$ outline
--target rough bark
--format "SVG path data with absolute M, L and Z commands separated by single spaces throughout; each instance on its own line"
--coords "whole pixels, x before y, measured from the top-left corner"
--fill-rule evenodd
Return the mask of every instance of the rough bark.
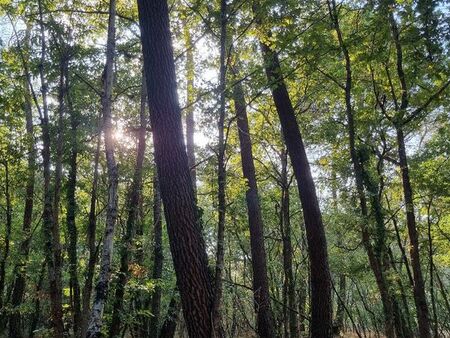
M 255 309 L 257 317 L 257 329 L 259 337 L 275 337 L 274 323 L 270 303 L 269 285 L 268 281 L 266 255 L 264 243 L 264 226 L 261 212 L 252 147 L 248 122 L 244 92 L 241 83 L 237 82 L 233 89 L 233 96 L 237 120 L 240 148 L 243 175 L 247 182 L 246 198 L 247 210 L 250 233 L 250 241 L 252 261 L 253 279 L 253 286 Z
M 91 315 L 86 335 L 87 338 L 100 337 L 100 332 L 102 324 L 102 317 L 103 311 L 107 297 L 110 280 L 111 270 L 111 263 L 113 251 L 113 240 L 117 214 L 118 169 L 115 158 L 115 144 L 113 136 L 112 116 L 112 92 L 114 73 L 113 68 L 115 48 L 115 27 L 116 5 L 115 0 L 110 0 L 108 26 L 106 57 L 102 98 L 102 109 L 106 159 L 108 176 L 108 199 L 106 211 L 106 223 L 104 235 L 99 278 L 96 285 L 95 291 L 95 295 L 92 307 Z
M 205 247 L 200 228 L 194 194 L 183 137 L 181 121 L 181 114 L 177 97 L 175 70 L 169 25 L 168 6 L 166 1 L 152 0 L 148 1 L 138 0 L 138 7 L 146 77 L 151 121 L 155 151 L 155 156 L 170 244 L 184 316 L 190 337 L 211 337 L 211 317 L 213 294 L 208 269 L 208 265 Z
M 284 80 L 277 53 L 266 43 L 261 39 L 260 44 L 263 56 L 265 69 L 268 81 L 271 86 L 272 95 L 281 124 L 282 131 L 298 186 L 305 224 L 308 246 L 311 274 L 311 335 L 315 337 L 330 337 L 332 333 L 331 279 L 328 262 L 328 254 L 325 233 L 315 187 L 302 138 L 292 103 Z M 255 5 L 255 14 L 258 18 L 261 14 Z

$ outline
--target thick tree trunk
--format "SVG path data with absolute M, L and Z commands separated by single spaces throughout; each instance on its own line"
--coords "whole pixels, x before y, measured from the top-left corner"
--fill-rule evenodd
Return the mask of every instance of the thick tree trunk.
M 172 50 L 167 2 L 158 0 L 138 0 L 138 7 L 148 96 L 155 151 L 155 156 L 170 244 L 185 319 L 190 337 L 211 337 L 212 329 L 212 309 L 213 293 L 209 276 L 205 245 L 199 224 L 195 199 L 182 132 L 181 115 L 177 97 L 175 69 Z
M 107 41 L 106 60 L 104 75 L 104 84 L 102 96 L 102 109 L 105 145 L 105 150 L 108 175 L 108 200 L 106 212 L 106 223 L 103 244 L 99 278 L 95 290 L 95 295 L 90 319 L 86 336 L 90 338 L 100 337 L 101 333 L 102 317 L 103 311 L 107 297 L 111 272 L 111 263 L 113 251 L 113 240 L 117 214 L 118 170 L 114 154 L 115 148 L 115 144 L 113 136 L 112 115 L 111 111 L 112 99 L 112 92 L 114 73 L 113 69 L 115 46 L 115 26 L 116 4 L 115 0 L 110 0 Z
M 219 337 L 223 335 L 222 330 L 222 323 L 221 304 L 223 288 L 223 281 L 222 283 L 224 264 L 224 248 L 225 226 L 226 200 L 226 179 L 225 156 L 225 143 L 224 128 L 226 109 L 225 104 L 226 96 L 225 92 L 226 86 L 226 61 L 227 53 L 226 49 L 227 35 L 227 5 L 226 0 L 221 0 L 220 15 L 220 60 L 219 83 L 219 109 L 218 132 L 218 147 L 217 151 L 218 161 L 217 175 L 218 189 L 217 195 L 218 203 L 218 217 L 217 238 L 216 259 L 214 289 L 213 314 L 213 327 L 214 331 Z
M 15 275 L 12 290 L 11 302 L 12 310 L 9 319 L 9 337 L 19 338 L 23 337 L 21 315 L 18 307 L 22 304 L 26 283 L 26 268 L 30 249 L 31 237 L 31 229 L 34 200 L 35 174 L 36 160 L 37 151 L 35 146 L 33 120 L 31 97 L 30 88 L 28 83 L 25 79 L 24 84 L 24 107 L 26 122 L 27 141 L 28 151 L 28 162 L 25 201 L 22 231 L 22 239 L 19 251 L 20 257 L 19 262 L 15 268 Z M 29 43 L 31 27 L 27 26 L 25 41 L 27 50 Z M 24 76 L 28 78 L 29 74 Z
M 311 336 L 316 337 L 331 337 L 332 331 L 331 278 L 329 268 L 326 238 L 315 187 L 302 138 L 296 117 L 282 73 L 277 53 L 261 39 L 260 43 L 264 61 L 264 65 L 268 81 L 271 86 L 272 95 L 281 124 L 283 136 L 287 147 L 298 186 L 305 224 L 308 246 L 311 274 Z M 261 15 L 255 9 L 255 15 Z
M 133 240 L 135 236 L 139 205 L 139 201 L 141 197 L 142 185 L 142 171 L 145 154 L 146 144 L 146 129 L 147 125 L 146 106 L 146 93 L 145 80 L 144 76 L 142 80 L 141 93 L 140 116 L 140 126 L 138 134 L 138 140 L 136 161 L 133 178 L 129 193 L 128 204 L 128 212 L 126 226 L 126 233 L 122 240 L 120 254 L 120 268 L 115 293 L 113 308 L 113 312 L 109 334 L 110 337 L 119 337 L 121 330 L 123 302 L 125 291 L 125 287 L 128 281 L 129 275 L 129 264 L 130 258 L 133 248 Z
M 70 283 L 72 288 L 73 298 L 72 304 L 73 322 L 74 335 L 76 338 L 81 337 L 82 314 L 81 313 L 81 300 L 80 287 L 78 277 L 78 257 L 77 253 L 78 245 L 78 234 L 76 224 L 76 218 L 77 206 L 75 193 L 76 191 L 78 144 L 77 137 L 78 117 L 73 108 L 69 92 L 67 92 L 67 99 L 70 116 L 71 133 L 70 138 L 72 147 L 69 159 L 69 175 L 67 185 L 67 217 L 66 215 L 68 237 L 69 241 L 68 247 L 69 265 Z M 68 68 L 65 69 L 66 87 L 68 90 Z
M 51 185 L 51 154 L 50 150 L 51 144 L 47 98 L 47 93 L 48 89 L 44 73 L 44 66 L 46 59 L 46 45 L 45 30 L 43 20 L 43 12 L 42 3 L 40 0 L 39 3 L 41 53 L 39 71 L 41 84 L 42 104 L 42 113 L 41 120 L 42 138 L 43 144 L 42 148 L 43 168 L 44 183 L 43 188 L 44 198 L 43 217 L 43 233 L 45 240 L 45 252 L 47 261 L 48 275 L 48 283 L 50 299 L 50 319 L 54 337 L 63 337 L 64 327 L 62 316 L 62 300 L 61 277 L 59 231 L 55 228 L 54 201 L 54 197 Z
M 237 120 L 238 131 L 241 151 L 241 158 L 243 175 L 247 182 L 246 199 L 248 217 L 250 233 L 250 240 L 252 261 L 253 277 L 253 287 L 255 307 L 257 318 L 257 330 L 260 337 L 275 337 L 274 323 L 270 303 L 269 285 L 268 281 L 266 255 L 264 244 L 264 226 L 261 211 L 253 156 L 252 145 L 249 130 L 245 98 L 241 83 L 237 82 L 233 89 L 233 96 Z
M 152 274 L 152 279 L 158 281 L 151 299 L 151 310 L 152 316 L 150 319 L 149 331 L 150 337 L 154 338 L 158 337 L 158 330 L 160 319 L 160 309 L 162 292 L 160 282 L 162 275 L 164 257 L 163 254 L 162 231 L 162 210 L 160 190 L 157 172 L 155 171 L 153 187 L 154 192 L 153 199 L 154 245 L 154 251 L 153 255 L 154 262 Z

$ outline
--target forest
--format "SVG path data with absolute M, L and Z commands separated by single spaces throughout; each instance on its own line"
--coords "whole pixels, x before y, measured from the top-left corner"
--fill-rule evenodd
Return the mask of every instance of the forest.
M 450 0 L 0 0 L 0 337 L 241 338 L 347 337 L 369 338 L 450 337 Z

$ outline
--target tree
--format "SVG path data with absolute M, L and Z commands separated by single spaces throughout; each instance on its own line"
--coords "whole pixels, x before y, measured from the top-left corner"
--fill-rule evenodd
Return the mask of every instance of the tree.
M 169 26 L 168 7 L 166 1 L 138 1 L 139 15 L 144 62 L 145 75 L 147 83 L 148 98 L 158 174 L 174 265 L 177 276 L 177 284 L 180 292 L 184 317 L 188 328 L 189 335 L 193 337 L 209 337 L 211 333 L 211 310 L 213 294 L 209 277 L 205 247 L 198 221 L 194 194 L 182 132 L 180 109 L 177 100 L 174 63 Z

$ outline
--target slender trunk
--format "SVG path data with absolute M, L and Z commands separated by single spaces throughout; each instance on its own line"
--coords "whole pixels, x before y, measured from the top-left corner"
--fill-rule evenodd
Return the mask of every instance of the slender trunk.
M 335 0 L 329 0 L 327 3 L 331 19 L 338 38 L 340 48 L 344 58 L 346 79 L 344 88 L 345 92 L 345 102 L 346 108 L 347 128 L 349 140 L 349 148 L 351 161 L 353 166 L 357 192 L 362 216 L 364 220 L 361 226 L 362 240 L 369 259 L 369 263 L 374 274 L 383 304 L 385 319 L 385 332 L 388 337 L 394 337 L 393 306 L 388 287 L 383 265 L 384 239 L 384 223 L 380 205 L 373 194 L 372 205 L 377 223 L 377 233 L 376 248 L 372 246 L 369 232 L 365 223 L 369 218 L 367 203 L 364 186 L 364 177 L 367 177 L 366 171 L 358 156 L 356 145 L 356 129 L 352 104 L 352 72 L 349 52 L 343 38 L 341 30 Z
M 76 196 L 77 170 L 78 143 L 77 138 L 78 117 L 73 107 L 69 93 L 67 91 L 67 99 L 70 116 L 70 122 L 71 128 L 70 135 L 72 148 L 69 159 L 69 175 L 67 185 L 67 217 L 66 215 L 68 237 L 69 241 L 68 248 L 70 281 L 73 297 L 72 306 L 74 335 L 76 338 L 81 337 L 82 314 L 81 313 L 81 300 L 80 287 L 78 277 L 78 257 L 77 253 L 78 241 L 78 234 L 76 224 L 76 213 L 77 209 Z M 68 83 L 68 69 L 65 68 L 66 88 L 69 88 Z
M 145 154 L 146 144 L 146 129 L 147 125 L 146 108 L 146 95 L 145 80 L 144 76 L 142 80 L 141 93 L 140 116 L 140 126 L 138 134 L 138 140 L 136 161 L 132 183 L 130 189 L 128 203 L 128 215 L 126 225 L 126 233 L 122 240 L 122 246 L 120 252 L 120 268 L 115 293 L 112 319 L 109 334 L 110 337 L 119 337 L 122 321 L 121 319 L 125 289 L 129 276 L 129 264 L 131 253 L 133 249 L 133 242 L 136 230 L 136 224 L 139 208 L 139 201 L 141 197 L 142 185 L 142 171 Z
M 450 302 L 448 298 L 447 293 L 445 289 L 445 287 L 440 277 L 435 265 L 432 266 L 434 266 L 434 270 L 437 282 L 438 282 L 442 297 L 444 301 L 445 307 L 449 316 L 450 316 Z
M 53 270 L 58 294 L 54 296 L 58 298 L 58 307 L 61 306 L 61 321 L 62 319 L 62 260 L 60 232 L 60 206 L 62 182 L 62 169 L 64 138 L 64 116 L 66 112 L 66 104 L 65 102 L 67 89 L 65 76 L 67 72 L 68 62 L 67 46 L 63 46 L 63 51 L 61 52 L 60 69 L 58 92 L 58 114 L 57 129 L 56 150 L 55 167 L 53 191 L 53 223 L 52 228 L 54 265 Z
M 30 88 L 28 82 L 24 80 L 24 107 L 26 122 L 27 141 L 28 151 L 28 162 L 24 212 L 22 230 L 22 240 L 20 244 L 19 254 L 20 256 L 19 262 L 14 269 L 15 273 L 12 289 L 11 305 L 12 309 L 9 319 L 9 337 L 19 338 L 23 337 L 21 314 L 18 308 L 22 303 L 26 285 L 26 269 L 31 241 L 31 229 L 34 200 L 34 196 L 36 157 L 37 153 L 35 145 L 33 119 L 31 97 Z M 31 27 L 27 26 L 25 39 L 26 43 L 26 48 L 29 47 L 29 43 Z
M 112 103 L 112 91 L 114 74 L 113 68 L 115 48 L 115 26 L 116 4 L 115 0 L 110 0 L 109 7 L 108 31 L 107 38 L 106 61 L 104 73 L 104 80 L 102 98 L 102 109 L 104 132 L 105 148 L 108 176 L 108 200 L 106 212 L 106 223 L 103 244 L 99 278 L 95 290 L 95 295 L 90 319 L 86 336 L 90 338 L 100 337 L 101 333 L 102 317 L 103 311 L 107 298 L 111 272 L 111 263 L 113 251 L 113 242 L 114 232 L 117 215 L 117 207 L 118 169 L 115 158 L 115 144 L 113 136 L 112 115 L 111 109 Z
M 194 98 L 195 94 L 194 81 L 195 74 L 194 67 L 194 48 L 189 28 L 187 22 L 184 25 L 184 30 L 186 54 L 186 65 L 185 67 L 187 84 L 186 89 L 186 109 L 185 107 L 186 115 L 185 121 L 186 127 L 186 147 L 188 159 L 188 163 L 190 170 L 191 178 L 194 190 L 194 194 L 196 195 L 196 162 L 194 138 L 195 129 L 194 108 Z
M 409 176 L 409 170 L 407 161 L 404 136 L 402 128 L 398 126 L 397 131 L 397 138 L 399 159 L 401 171 L 404 197 L 406 210 L 407 225 L 410 243 L 409 250 L 414 281 L 413 293 L 416 306 L 419 328 L 420 337 L 431 337 L 430 332 L 430 328 L 428 308 L 426 300 L 425 289 L 425 284 L 423 279 L 420 261 L 419 242 L 419 236 L 417 230 L 414 212 L 413 193 Z
M 160 333 L 158 337 L 161 338 L 173 338 L 175 334 L 178 317 L 180 311 L 181 303 L 177 298 L 175 294 L 174 294 L 171 299 L 168 310 L 166 318 L 163 323 L 161 327 Z
M 225 143 L 224 128 L 226 109 L 225 104 L 226 96 L 225 92 L 226 88 L 226 46 L 227 36 L 226 32 L 227 28 L 227 5 L 226 0 L 221 0 L 220 25 L 220 60 L 219 83 L 219 96 L 218 149 L 217 153 L 218 159 L 217 179 L 218 183 L 218 217 L 216 258 L 213 307 L 213 330 L 219 336 L 223 336 L 222 327 L 221 301 L 223 289 L 222 280 L 224 264 L 224 244 L 225 224 L 226 202 L 226 179 L 225 156 Z
M 346 278 L 345 274 L 340 274 L 339 277 L 339 296 L 342 301 L 339 301 L 338 304 L 335 321 L 334 326 L 334 328 L 335 334 L 340 335 L 344 328 L 345 305 L 346 293 Z
M 43 219 L 43 233 L 45 240 L 45 252 L 47 261 L 50 302 L 50 319 L 54 337 L 63 337 L 64 327 L 62 316 L 62 300 L 60 260 L 60 252 L 59 233 L 55 227 L 54 203 L 53 199 L 54 197 L 51 185 L 51 154 L 50 149 L 51 145 L 47 98 L 47 93 L 48 89 L 44 73 L 44 67 L 46 55 L 46 45 L 45 30 L 43 20 L 43 14 L 42 2 L 39 0 L 40 29 L 41 51 L 39 70 L 41 84 L 42 104 L 42 113 L 41 120 L 42 138 L 43 144 L 42 148 L 43 168 L 44 183 L 43 190 L 44 196 Z
M 162 292 L 160 283 L 159 282 L 162 276 L 163 262 L 164 258 L 163 254 L 162 231 L 162 210 L 160 190 L 158 176 L 155 169 L 153 190 L 154 194 L 153 207 L 154 237 L 154 262 L 152 274 L 152 279 L 158 281 L 151 299 L 151 310 L 152 316 L 150 319 L 149 332 L 151 337 L 158 337 L 158 330 L 160 319 L 160 309 Z
M 85 280 L 82 295 L 82 328 L 81 335 L 83 338 L 86 334 L 90 311 L 90 305 L 93 281 L 97 258 L 96 235 L 97 216 L 96 215 L 97 191 L 99 174 L 98 170 L 99 164 L 100 152 L 101 134 L 100 121 L 99 119 L 98 137 L 94 159 L 94 167 L 92 187 L 91 191 L 90 208 L 87 229 L 87 234 L 88 250 L 89 254 Z
M 34 312 L 31 316 L 31 321 L 29 329 L 28 337 L 30 338 L 34 337 L 34 334 L 41 317 L 41 300 L 39 296 L 39 294 L 42 290 L 42 285 L 44 281 L 45 269 L 47 264 L 44 260 L 44 263 L 43 263 L 39 274 L 38 281 L 35 288 L 35 293 L 36 297 L 34 299 L 34 307 L 35 311 Z
M 270 303 L 269 285 L 267 273 L 267 265 L 265 248 L 264 243 L 264 227 L 259 198 L 253 154 L 247 115 L 245 97 L 241 83 L 237 82 L 233 89 L 233 96 L 237 120 L 238 131 L 241 151 L 241 158 L 243 175 L 247 182 L 246 199 L 250 236 L 253 276 L 253 286 L 255 309 L 257 316 L 257 330 L 260 337 L 275 337 L 274 323 Z
M 3 250 L 1 259 L 0 264 L 0 313 L 3 312 L 3 296 L 5 284 L 5 279 L 6 267 L 9 254 L 10 250 L 10 244 L 12 224 L 12 210 L 10 188 L 9 166 L 7 159 L 3 164 L 5 168 L 5 190 L 6 212 L 6 220 L 5 229 Z
M 307 238 L 311 273 L 311 336 L 316 337 L 330 337 L 332 333 L 331 277 L 329 268 L 326 238 L 315 187 L 303 141 L 289 94 L 285 84 L 277 53 L 262 39 L 260 43 L 263 55 L 265 69 L 268 81 L 271 86 L 272 95 L 281 124 L 283 136 L 287 147 L 298 186 L 299 194 L 302 206 Z M 255 15 L 261 14 L 255 7 Z
M 431 210 L 432 200 L 428 203 L 427 212 L 427 221 L 428 243 L 429 272 L 430 278 L 429 276 L 430 293 L 433 312 L 433 332 L 434 338 L 438 338 L 438 324 L 436 303 L 435 299 L 434 282 L 434 273 L 433 250 L 433 241 L 431 229 L 432 223 L 430 214 Z
M 281 219 L 280 223 L 283 246 L 283 254 L 284 280 L 284 287 L 287 300 L 285 315 L 285 321 L 289 329 L 289 336 L 293 338 L 298 335 L 298 331 L 296 314 L 292 309 L 296 308 L 295 285 L 292 262 L 293 258 L 293 252 L 291 238 L 290 209 L 290 197 L 288 177 L 288 155 L 286 151 L 283 151 L 281 160 L 282 164 L 281 177 L 282 192 L 281 203 Z
M 170 244 L 184 316 L 190 336 L 198 338 L 210 337 L 212 333 L 212 313 L 213 292 L 209 275 L 205 244 L 201 233 L 193 189 L 183 137 L 181 121 L 181 114 L 177 98 L 175 68 L 172 50 L 167 2 L 158 0 L 138 0 L 138 7 L 146 77 L 151 121 L 155 151 L 155 156 Z
M 383 8 L 387 15 L 392 36 L 396 51 L 396 60 L 397 74 L 401 87 L 401 101 L 400 106 L 397 106 L 397 115 L 394 122 L 396 130 L 397 138 L 398 154 L 401 173 L 406 214 L 408 232 L 410 244 L 410 254 L 414 283 L 413 292 L 417 314 L 419 333 L 422 338 L 431 338 L 428 306 L 426 300 L 425 290 L 420 261 L 419 241 L 414 210 L 413 195 L 409 174 L 409 169 L 407 161 L 404 133 L 402 127 L 402 121 L 407 109 L 409 105 L 409 93 L 406 81 L 405 73 L 403 67 L 403 54 L 398 27 L 392 9 L 388 7 L 396 5 L 392 0 L 386 0 L 384 4 Z

